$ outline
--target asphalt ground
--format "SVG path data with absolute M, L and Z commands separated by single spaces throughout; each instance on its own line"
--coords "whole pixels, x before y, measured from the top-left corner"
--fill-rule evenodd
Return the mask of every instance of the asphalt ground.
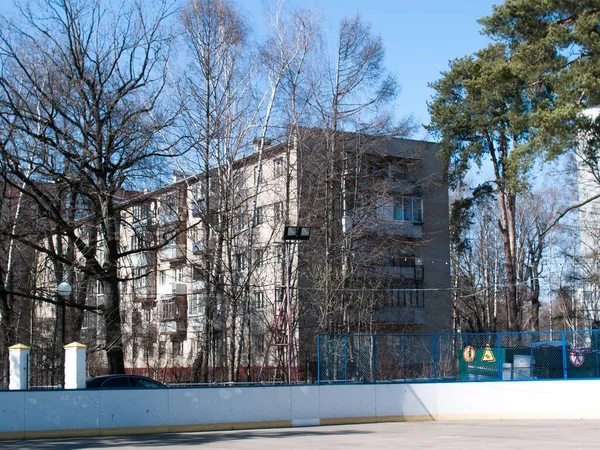
M 551 450 L 556 449 L 600 449 L 600 420 L 508 420 L 504 421 L 474 421 L 410 422 L 269 429 L 141 435 L 93 438 L 47 439 L 19 441 L 0 441 L 0 448 L 14 450 L 34 449 L 38 450 L 111 449 L 157 449 L 186 450 L 194 448 L 219 449 L 366 449 L 441 449 L 449 450 L 480 449 L 488 450 L 503 449 Z

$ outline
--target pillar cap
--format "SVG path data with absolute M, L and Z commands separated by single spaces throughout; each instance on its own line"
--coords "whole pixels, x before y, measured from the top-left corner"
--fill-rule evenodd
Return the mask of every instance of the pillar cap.
M 17 344 L 10 347 L 9 346 L 9 351 L 30 350 L 31 350 L 31 347 L 23 344 Z
M 64 349 L 87 349 L 87 346 L 84 344 L 76 342 L 74 342 L 64 346 Z

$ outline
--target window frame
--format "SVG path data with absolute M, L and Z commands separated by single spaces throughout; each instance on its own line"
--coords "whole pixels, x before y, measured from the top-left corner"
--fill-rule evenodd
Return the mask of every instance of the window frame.
M 416 196 L 399 196 L 394 199 L 393 208 L 394 206 L 393 215 L 393 220 L 397 221 L 417 223 L 423 223 L 423 198 Z M 408 211 L 409 218 L 406 213 Z M 415 204 L 417 205 L 415 210 Z

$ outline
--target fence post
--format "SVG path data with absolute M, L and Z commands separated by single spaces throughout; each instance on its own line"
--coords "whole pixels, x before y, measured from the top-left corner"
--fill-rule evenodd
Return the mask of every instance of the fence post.
M 403 360 L 403 376 L 405 382 L 406 380 L 406 344 L 407 346 L 406 339 L 406 335 L 403 334 L 402 337 Z
M 594 345 L 594 353 L 595 357 L 596 377 L 600 377 L 598 363 L 598 353 L 597 336 L 598 330 L 596 329 L 597 330 L 592 330 L 592 337 Z
M 317 384 L 320 384 L 321 362 L 321 333 L 317 334 Z
M 64 378 L 64 389 L 81 389 L 85 388 L 86 370 L 86 352 L 87 346 L 76 342 L 64 346 L 65 351 Z
M 346 382 L 348 381 L 347 374 L 347 335 L 344 335 L 344 378 L 344 382 Z
M 17 344 L 9 347 L 9 390 L 24 390 L 29 389 L 30 383 L 29 363 L 30 347 L 22 344 Z
M 433 334 L 432 336 L 433 354 L 433 372 L 434 380 L 438 380 L 438 362 L 437 341 L 437 334 Z
M 376 370 L 377 351 L 377 347 L 376 343 L 377 339 L 377 335 L 372 334 L 374 335 L 371 335 L 373 344 L 373 356 L 372 361 L 373 359 L 372 372 L 373 372 L 372 379 L 374 383 L 377 381 Z
M 498 378 L 499 380 L 503 380 L 503 358 L 500 357 L 502 356 L 501 349 L 501 340 L 500 333 L 498 332 L 496 333 L 497 343 L 497 350 L 498 360 L 497 358 L 498 366 Z
M 567 366 L 566 345 L 566 332 L 562 331 L 562 338 L 563 368 L 563 376 L 566 380 L 568 378 L 567 371 Z

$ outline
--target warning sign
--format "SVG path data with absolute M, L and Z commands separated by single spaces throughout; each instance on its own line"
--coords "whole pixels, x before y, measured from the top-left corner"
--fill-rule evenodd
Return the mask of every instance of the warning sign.
M 464 348 L 463 355 L 465 362 L 470 363 L 475 359 L 475 350 L 472 346 L 468 346 Z
M 570 353 L 569 358 L 571 363 L 576 367 L 579 367 L 583 365 L 585 358 L 583 352 L 579 349 L 575 348 L 570 351 Z
M 489 344 L 487 344 L 485 348 L 484 353 L 482 357 L 482 362 L 496 362 L 496 360 L 491 348 Z

